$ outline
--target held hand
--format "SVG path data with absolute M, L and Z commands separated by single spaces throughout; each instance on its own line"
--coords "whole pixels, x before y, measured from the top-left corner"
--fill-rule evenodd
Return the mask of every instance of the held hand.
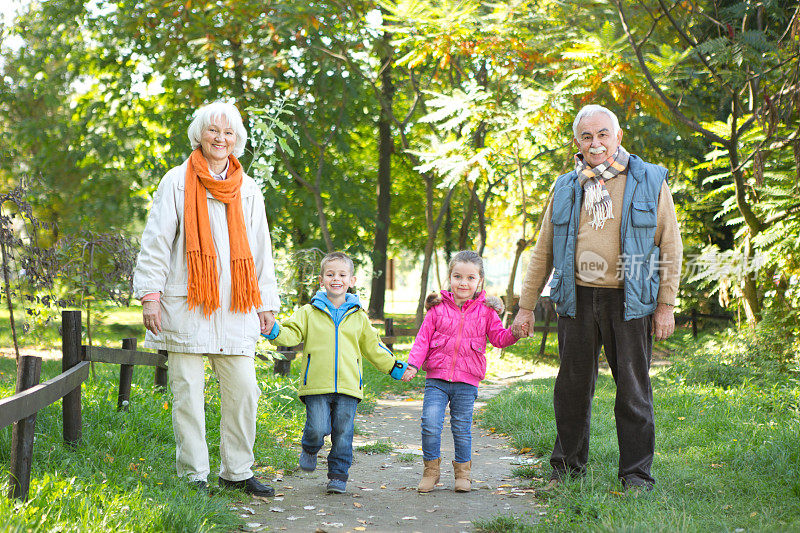
M 666 304 L 659 303 L 656 308 L 653 315 L 653 331 L 656 342 L 667 338 L 673 333 L 675 328 L 674 307 Z
M 417 369 L 413 368 L 412 366 L 408 366 L 404 373 L 402 377 L 402 381 L 407 382 L 411 381 L 415 376 L 417 373 Z
M 518 338 L 517 339 L 525 337 L 528 337 L 530 333 L 530 323 L 526 322 L 521 325 L 520 329 L 521 335 L 519 336 L 514 335 Z M 512 334 L 514 334 L 513 328 L 512 330 Z
M 258 313 L 260 324 L 260 329 L 262 334 L 267 334 L 270 332 L 275 321 L 274 313 L 271 311 L 263 311 Z
M 155 335 L 161 334 L 161 307 L 159 301 L 151 300 L 146 301 L 142 302 L 143 310 L 143 324 L 146 329 Z
M 517 339 L 528 336 L 530 332 L 530 324 L 533 320 L 533 312 L 532 310 L 520 308 L 511 326 L 511 332 Z

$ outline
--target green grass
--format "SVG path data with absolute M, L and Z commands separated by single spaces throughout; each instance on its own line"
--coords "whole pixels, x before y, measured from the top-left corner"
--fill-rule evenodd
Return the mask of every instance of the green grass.
M 534 527 L 528 524 L 524 517 L 520 517 L 512 515 L 500 515 L 489 519 L 477 520 L 473 523 L 478 533 L 529 533 L 535 531 Z
M 800 388 L 792 375 L 771 382 L 735 381 L 733 386 L 720 386 L 715 379 L 700 380 L 696 372 L 688 382 L 682 371 L 705 366 L 713 369 L 701 343 L 682 339 L 685 354 L 694 353 L 694 360 L 659 373 L 653 378 L 657 438 L 653 474 L 657 481 L 655 491 L 635 498 L 625 496 L 617 479 L 618 446 L 613 414 L 615 386 L 609 374 L 600 376 L 593 406 L 589 471 L 584 478 L 571 481 L 551 493 L 538 496 L 547 504 L 547 514 L 542 517 L 537 529 L 563 531 L 790 531 L 800 529 L 800 420 L 798 405 Z M 532 449 L 530 453 L 546 459 L 542 463 L 518 468 L 515 474 L 530 479 L 532 484 L 540 487 L 550 474 L 547 462 L 555 437 L 552 395 L 554 378 L 537 380 L 511 387 L 489 402 L 479 422 L 509 436 L 514 447 Z M 519 531 L 503 528 L 499 518 L 482 525 L 485 531 Z
M 386 439 L 382 439 L 373 443 L 357 447 L 356 450 L 369 454 L 386 454 L 391 453 L 394 448 L 394 446 L 390 440 Z
M 242 521 L 227 507 L 238 495 L 228 492 L 210 496 L 200 495 L 176 478 L 174 460 L 175 450 L 170 411 L 170 395 L 153 389 L 153 369 L 135 367 L 129 412 L 117 412 L 116 407 L 119 366 L 97 364 L 97 380 L 84 382 L 82 393 L 83 439 L 78 447 L 72 448 L 62 442 L 61 408 L 60 401 L 39 412 L 36 422 L 36 437 L 29 499 L 25 504 L 6 499 L 7 486 L 0 498 L 0 530 L 65 531 L 227 531 L 237 527 Z M 270 480 L 277 470 L 294 468 L 304 413 L 290 380 L 273 376 L 270 368 L 258 365 L 258 377 L 263 394 L 259 403 L 257 440 L 255 446 L 256 474 Z M 217 383 L 210 370 L 207 374 L 207 435 L 212 461 L 219 456 L 219 399 Z M 0 398 L 14 393 L 15 365 L 14 359 L 0 358 Z M 5 484 L 8 477 L 12 427 L 0 429 L 0 480 Z M 60 373 L 60 361 L 47 361 L 43 364 L 42 381 Z M 215 483 L 216 462 L 209 480 Z
M 416 463 L 420 458 L 414 454 L 408 453 L 397 454 L 396 459 L 398 462 L 409 463 Z

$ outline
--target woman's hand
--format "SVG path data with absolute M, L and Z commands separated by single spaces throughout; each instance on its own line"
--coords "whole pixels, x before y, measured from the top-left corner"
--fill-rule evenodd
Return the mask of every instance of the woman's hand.
M 147 300 L 142 302 L 143 310 L 143 324 L 146 329 L 155 335 L 161 334 L 161 309 L 160 302 L 156 300 Z
M 263 311 L 258 313 L 260 323 L 261 333 L 268 334 L 271 330 L 275 321 L 274 313 L 271 311 Z
M 402 377 L 402 381 L 407 382 L 411 381 L 415 376 L 417 373 L 417 369 L 409 365 L 406 369 Z

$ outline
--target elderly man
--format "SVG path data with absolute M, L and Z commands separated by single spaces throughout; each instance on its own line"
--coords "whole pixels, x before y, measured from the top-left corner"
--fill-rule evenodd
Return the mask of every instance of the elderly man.
M 679 281 L 682 244 L 673 202 L 667 183 L 667 170 L 628 153 L 621 145 L 623 134 L 616 117 L 608 108 L 590 104 L 579 111 L 573 123 L 574 141 L 580 151 L 575 155 L 576 169 L 558 178 L 526 274 L 519 303 L 520 309 L 511 330 L 518 334 L 522 325 L 533 321 L 532 311 L 551 271 L 550 296 L 557 310 L 560 367 L 553 392 L 557 434 L 550 462 L 553 469 L 550 486 L 570 475 L 583 475 L 588 461 L 591 404 L 596 384 L 599 351 L 602 346 L 617 387 L 615 413 L 620 454 L 618 476 L 626 489 L 650 490 L 654 482 L 651 472 L 655 441 L 654 411 L 649 373 L 653 335 L 660 341 L 674 332 L 673 308 Z

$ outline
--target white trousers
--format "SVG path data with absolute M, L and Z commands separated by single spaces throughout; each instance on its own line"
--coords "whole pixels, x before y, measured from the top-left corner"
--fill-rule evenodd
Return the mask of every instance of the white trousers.
M 205 358 L 209 360 L 219 382 L 221 399 L 220 446 L 220 477 L 230 481 L 243 481 L 253 476 L 252 467 L 254 460 L 253 448 L 255 443 L 257 400 L 261 393 L 256 380 L 254 358 L 240 355 L 191 354 L 170 352 L 168 356 L 168 371 L 170 386 L 173 396 L 172 416 L 176 448 L 177 477 L 186 477 L 189 481 L 206 480 L 210 472 L 208 449 L 206 441 L 204 384 L 205 380 Z

